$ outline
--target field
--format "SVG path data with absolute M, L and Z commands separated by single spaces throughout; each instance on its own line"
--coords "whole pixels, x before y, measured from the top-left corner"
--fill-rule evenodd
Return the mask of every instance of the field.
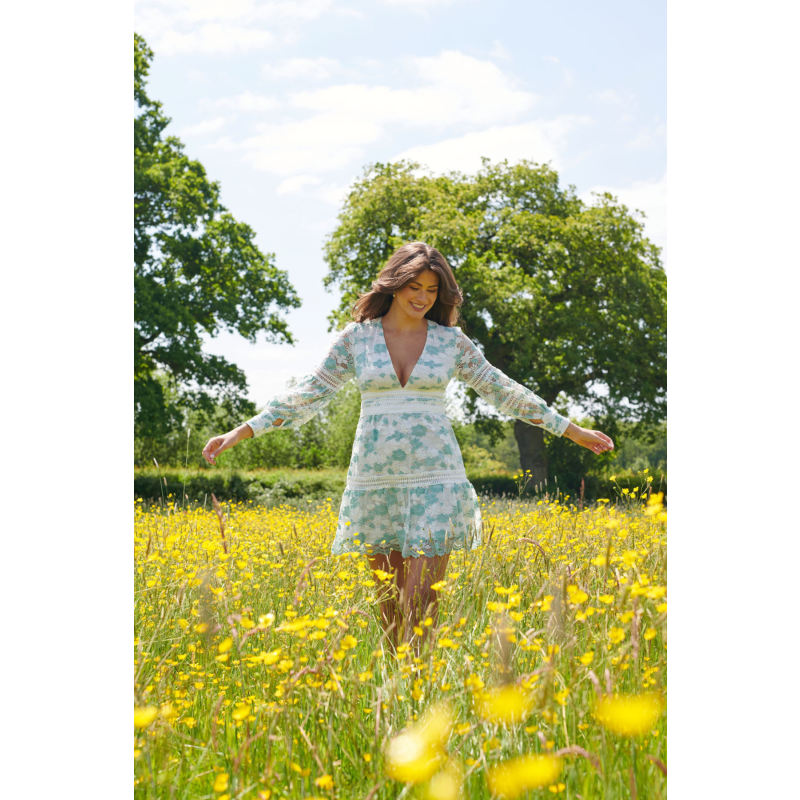
M 364 556 L 329 556 L 337 510 L 332 501 L 308 502 L 307 507 L 222 504 L 222 519 L 211 509 L 135 505 L 134 782 L 136 798 L 276 800 L 280 798 L 488 798 L 493 797 L 666 798 L 666 510 L 642 473 L 641 486 L 582 508 L 551 496 L 484 501 L 485 543 L 481 549 L 451 555 L 446 580 L 437 585 L 440 615 L 395 654 L 382 638 L 375 592 L 383 576 L 371 572 Z

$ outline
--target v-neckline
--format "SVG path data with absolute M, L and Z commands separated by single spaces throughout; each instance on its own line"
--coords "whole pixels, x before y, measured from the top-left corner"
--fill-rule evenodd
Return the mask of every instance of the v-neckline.
M 385 334 L 383 326 L 382 317 L 378 317 L 378 325 L 384 345 L 387 351 L 392 370 L 393 375 L 398 384 L 404 389 L 409 385 L 416 369 L 425 354 L 427 347 L 431 325 L 431 321 L 426 318 L 426 337 L 423 349 L 409 375 L 405 385 L 401 384 L 392 360 L 391 354 L 388 349 L 388 345 L 385 338 Z

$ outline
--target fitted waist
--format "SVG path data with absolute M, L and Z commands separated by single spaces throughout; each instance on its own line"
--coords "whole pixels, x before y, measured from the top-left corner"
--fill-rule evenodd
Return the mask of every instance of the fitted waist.
M 361 415 L 396 413 L 415 413 L 422 412 L 442 414 L 446 412 L 443 392 L 432 392 L 397 390 L 386 390 L 382 391 L 368 391 L 362 392 Z

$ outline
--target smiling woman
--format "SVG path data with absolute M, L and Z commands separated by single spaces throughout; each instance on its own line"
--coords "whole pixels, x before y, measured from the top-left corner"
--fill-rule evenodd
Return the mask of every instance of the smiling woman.
M 445 408 L 444 391 L 453 377 L 465 382 L 502 413 L 573 440 L 597 453 L 614 448 L 611 439 L 600 432 L 583 430 L 552 409 L 538 396 L 491 365 L 456 324 L 462 295 L 447 261 L 435 248 L 413 241 L 395 252 L 372 285 L 372 290 L 360 296 L 352 308 L 354 320 L 341 331 L 322 363 L 287 393 L 273 399 L 263 412 L 228 434 L 210 439 L 203 454 L 212 465 L 217 455 L 244 438 L 302 424 L 322 410 L 349 379 L 355 379 L 361 393 L 362 406 L 331 554 L 358 552 L 367 556 L 373 570 L 395 576 L 391 584 L 380 586 L 383 625 L 393 643 L 401 626 L 407 635 L 429 614 L 436 620 L 437 604 L 436 584 L 444 575 L 449 554 L 454 550 L 475 549 L 482 541 L 482 521 L 478 497 L 465 472 L 462 456 Z

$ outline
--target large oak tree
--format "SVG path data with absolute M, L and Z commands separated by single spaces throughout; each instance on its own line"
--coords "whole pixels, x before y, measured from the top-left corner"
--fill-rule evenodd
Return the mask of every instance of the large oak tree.
M 262 331 L 270 341 L 294 342 L 281 312 L 301 304 L 285 272 L 274 267 L 274 254 L 263 254 L 254 243 L 254 229 L 235 219 L 220 202 L 220 185 L 209 180 L 202 165 L 184 154 L 184 146 L 177 137 L 164 134 L 170 119 L 163 114 L 162 104 L 148 97 L 145 86 L 153 54 L 141 36 L 134 34 L 134 97 L 136 110 L 134 121 L 134 391 L 136 435 L 157 440 L 179 424 L 187 408 L 211 410 L 219 400 L 227 401 L 233 410 L 245 410 L 249 405 L 244 399 L 247 387 L 244 372 L 223 358 L 203 352 L 203 332 L 212 337 L 222 330 L 234 331 L 253 342 Z
M 326 285 L 338 284 L 343 292 L 340 307 L 330 316 L 331 328 L 347 319 L 352 302 L 368 287 L 393 251 L 407 241 L 420 240 L 438 248 L 447 258 L 464 293 L 463 328 L 482 348 L 490 362 L 552 404 L 579 403 L 599 420 L 628 419 L 650 424 L 666 417 L 666 276 L 659 258 L 660 249 L 644 236 L 644 224 L 608 193 L 598 194 L 590 207 L 577 198 L 574 186 L 560 187 L 556 170 L 529 162 L 492 164 L 485 158 L 481 169 L 474 176 L 455 172 L 435 177 L 417 163 L 406 161 L 368 166 L 354 185 L 340 213 L 338 225 L 325 243 Z M 536 484 L 547 478 L 547 455 L 542 429 L 517 421 L 514 427 L 522 468 L 531 470 Z M 469 407 L 478 419 L 488 416 L 481 412 L 472 389 L 468 390 Z

